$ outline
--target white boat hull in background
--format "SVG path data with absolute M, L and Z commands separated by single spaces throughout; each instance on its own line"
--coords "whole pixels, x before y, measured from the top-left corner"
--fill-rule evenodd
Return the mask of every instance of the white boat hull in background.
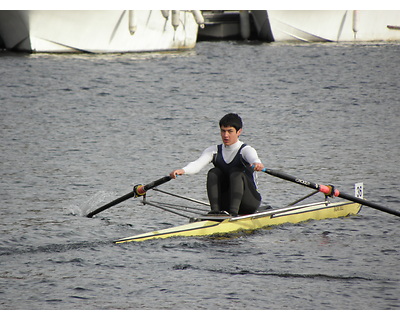
M 377 10 L 360 11 L 346 10 L 267 10 L 271 31 L 275 42 L 286 41 L 304 41 L 308 42 L 319 41 L 333 41 L 338 42 L 361 41 L 396 41 L 400 40 L 400 11 L 392 10 L 381 11 Z
M 100 53 L 123 52 L 143 52 L 177 50 L 194 48 L 197 40 L 198 26 L 192 11 L 133 10 L 108 11 L 104 10 L 93 11 L 89 10 L 57 11 L 25 10 L 9 11 L 0 11 L 0 35 L 7 50 L 34 52 L 79 52 Z

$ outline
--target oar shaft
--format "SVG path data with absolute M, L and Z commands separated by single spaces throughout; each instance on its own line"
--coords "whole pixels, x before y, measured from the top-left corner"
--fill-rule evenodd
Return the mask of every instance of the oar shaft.
M 392 214 L 400 217 L 400 212 L 386 207 L 375 203 L 373 203 L 362 198 L 358 198 L 354 196 L 344 193 L 340 192 L 339 194 L 339 198 L 340 197 L 347 200 L 362 204 L 378 210 Z
M 381 211 L 383 211 L 400 217 L 400 212 L 371 202 L 361 198 L 359 198 L 343 193 L 336 189 L 332 189 L 327 186 L 318 184 L 302 179 L 300 179 L 282 172 L 270 169 L 265 168 L 262 170 L 266 173 L 285 180 L 289 181 L 311 188 L 322 192 L 326 194 L 331 191 L 335 194 L 332 195 L 351 201 L 365 205 Z
M 94 215 L 122 202 L 132 197 L 137 197 L 142 196 L 149 190 L 169 181 L 172 179 L 170 176 L 164 176 L 164 177 L 145 185 L 141 185 L 135 186 L 133 191 L 117 199 L 116 199 L 109 203 L 95 210 L 86 216 L 90 218 L 94 216 Z
M 277 177 L 282 179 L 296 183 L 313 189 L 320 191 L 320 187 L 318 184 L 301 179 L 295 177 L 282 172 L 270 169 L 264 168 L 262 171 L 266 173 Z
M 157 180 L 145 185 L 144 187 L 145 191 L 147 191 L 158 186 L 167 182 L 171 180 L 172 178 L 169 176 L 165 176 Z
M 91 218 L 92 217 L 96 214 L 103 211 L 128 199 L 135 196 L 136 195 L 135 191 L 133 191 L 121 197 L 117 199 L 116 199 L 109 203 L 95 210 L 87 215 L 87 217 Z

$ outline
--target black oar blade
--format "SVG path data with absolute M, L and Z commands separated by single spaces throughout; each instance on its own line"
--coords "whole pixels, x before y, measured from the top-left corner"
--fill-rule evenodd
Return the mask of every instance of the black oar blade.
M 329 187 L 324 185 L 317 184 L 306 180 L 297 178 L 293 176 L 275 170 L 264 168 L 262 171 L 266 173 L 282 179 L 302 185 L 322 192 L 329 195 L 333 195 L 351 201 L 362 204 L 381 211 L 398 216 L 400 216 L 400 212 L 377 204 L 373 203 L 362 198 L 355 197 L 341 192 L 333 187 Z M 326 193 L 330 191 L 330 194 Z
M 135 197 L 143 196 L 146 192 L 147 191 L 158 186 L 171 180 L 172 178 L 169 176 L 164 176 L 164 177 L 145 185 L 139 185 L 135 186 L 133 191 L 97 209 L 87 215 L 88 218 L 91 218 L 98 213 L 101 212 L 130 198 Z

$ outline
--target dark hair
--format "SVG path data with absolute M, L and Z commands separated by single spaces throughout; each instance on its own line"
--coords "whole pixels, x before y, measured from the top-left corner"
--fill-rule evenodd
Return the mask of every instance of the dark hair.
M 241 130 L 243 126 L 242 120 L 238 114 L 233 113 L 229 113 L 222 117 L 219 123 L 219 126 L 222 127 L 234 127 L 236 130 L 237 132 L 240 128 Z

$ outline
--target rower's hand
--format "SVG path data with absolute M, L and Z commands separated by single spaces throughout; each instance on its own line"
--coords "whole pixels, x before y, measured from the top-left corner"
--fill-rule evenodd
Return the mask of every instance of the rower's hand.
M 252 167 L 254 170 L 255 171 L 262 171 L 263 168 L 264 170 L 264 165 L 261 163 L 254 163 L 253 162 Z
M 182 169 L 178 169 L 176 170 L 175 170 L 170 173 L 170 177 L 174 179 L 177 179 L 175 178 L 179 175 L 182 175 L 186 172 Z

